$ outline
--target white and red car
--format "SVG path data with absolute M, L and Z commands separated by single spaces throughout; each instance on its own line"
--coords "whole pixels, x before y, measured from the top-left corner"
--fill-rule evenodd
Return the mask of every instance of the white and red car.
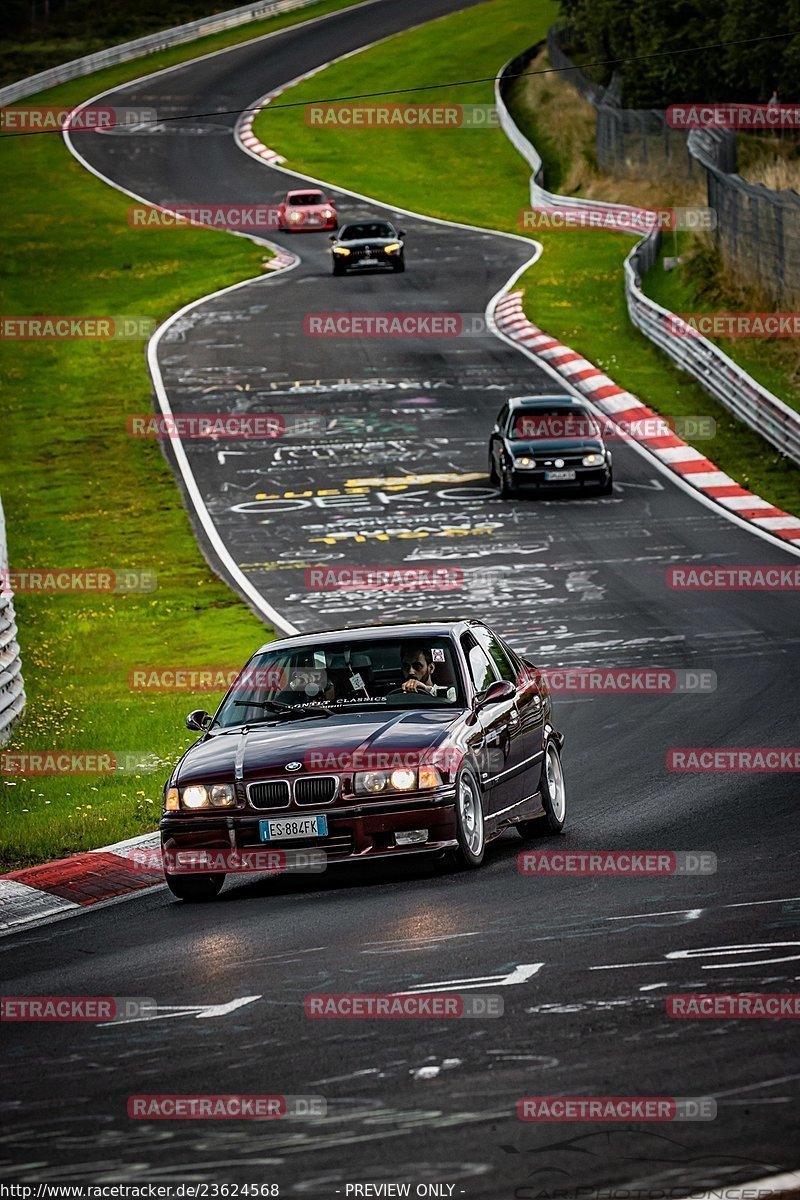
M 285 231 L 308 230 L 336 230 L 338 226 L 338 218 L 335 207 L 322 191 L 311 189 L 289 191 L 279 206 L 279 228 Z

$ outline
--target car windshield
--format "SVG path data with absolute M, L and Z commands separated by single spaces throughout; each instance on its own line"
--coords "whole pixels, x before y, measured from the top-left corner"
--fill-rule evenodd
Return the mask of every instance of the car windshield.
M 340 240 L 354 240 L 372 238 L 390 238 L 396 236 L 391 226 L 385 223 L 377 222 L 349 224 L 341 231 Z
M 451 642 L 447 637 L 419 635 L 411 638 L 351 639 L 319 647 L 301 644 L 256 655 L 242 671 L 225 698 L 215 718 L 215 725 L 224 727 L 269 719 L 280 720 L 286 717 L 305 715 L 309 710 L 344 711 L 361 706 L 388 708 L 456 708 L 463 705 L 463 692 Z
M 323 195 L 317 192 L 311 192 L 307 193 L 298 193 L 290 194 L 287 198 L 287 202 L 291 205 L 297 206 L 308 205 L 320 205 L 325 203 Z
M 556 407 L 546 410 L 542 409 L 522 410 L 513 415 L 511 436 L 512 440 L 529 440 L 598 437 L 600 432 L 597 424 L 588 411 L 572 407 Z

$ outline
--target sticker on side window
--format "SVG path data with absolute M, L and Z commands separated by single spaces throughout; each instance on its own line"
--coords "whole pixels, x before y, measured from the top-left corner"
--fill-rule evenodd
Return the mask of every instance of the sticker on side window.
M 355 691 L 365 690 L 365 686 L 362 677 L 358 672 L 350 676 L 350 686 Z
M 443 649 L 435 646 L 432 650 L 432 661 L 435 663 L 445 663 L 445 654 Z

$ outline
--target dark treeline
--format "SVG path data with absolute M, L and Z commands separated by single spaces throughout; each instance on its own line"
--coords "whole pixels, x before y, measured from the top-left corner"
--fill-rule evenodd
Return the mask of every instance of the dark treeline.
M 2 40 L 6 42 L 27 42 L 41 39 L 49 41 L 56 39 L 95 38 L 102 44 L 113 44 L 237 6 L 237 0 L 217 2 L 210 0 L 129 0 L 111 0 L 3 0 Z
M 678 101 L 731 102 L 767 102 L 776 90 L 783 103 L 800 102 L 800 0 L 776 3 L 772 0 L 668 0 L 667 4 L 646 0 L 559 0 L 563 22 L 573 31 L 571 42 L 565 48 L 584 62 L 652 54 L 660 51 L 789 33 L 794 36 L 753 45 L 730 45 L 722 48 L 621 64 L 615 68 L 621 80 L 623 105 L 633 108 L 661 108 Z M 589 72 L 599 83 L 609 83 L 611 68 Z

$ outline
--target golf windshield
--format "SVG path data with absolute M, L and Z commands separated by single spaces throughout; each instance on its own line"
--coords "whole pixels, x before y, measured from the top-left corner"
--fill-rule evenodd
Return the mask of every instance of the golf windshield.
M 254 657 L 241 672 L 225 698 L 215 719 L 215 726 L 230 726 L 281 715 L 291 716 L 291 710 L 340 711 L 360 706 L 391 708 L 456 708 L 463 703 L 463 691 L 452 644 L 447 637 L 402 639 L 385 638 L 344 641 L 319 647 L 299 645 L 265 652 Z

